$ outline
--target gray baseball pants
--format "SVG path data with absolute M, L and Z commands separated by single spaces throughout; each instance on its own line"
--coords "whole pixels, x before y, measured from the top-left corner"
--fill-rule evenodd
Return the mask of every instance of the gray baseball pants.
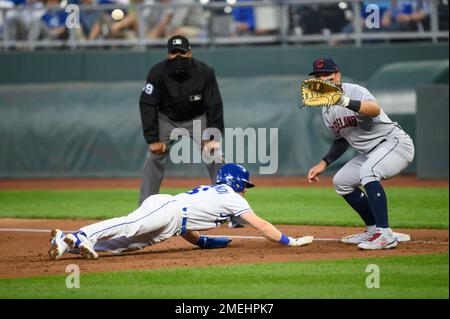
M 356 187 L 363 186 L 372 181 L 380 181 L 384 179 L 388 179 L 398 174 L 407 167 L 414 157 L 414 146 L 410 137 L 406 134 L 387 137 L 385 142 L 381 143 L 373 150 L 368 153 L 359 154 L 343 166 L 335 175 L 333 179 L 333 183 L 337 193 L 344 196 L 353 192 Z

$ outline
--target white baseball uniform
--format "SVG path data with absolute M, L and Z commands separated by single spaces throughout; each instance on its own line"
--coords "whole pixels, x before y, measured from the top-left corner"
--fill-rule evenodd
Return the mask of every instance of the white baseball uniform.
M 175 235 L 179 235 L 186 230 L 204 230 L 217 227 L 229 220 L 232 215 L 239 216 L 244 213 L 252 211 L 247 201 L 230 187 L 224 184 L 218 185 L 202 185 L 188 192 L 179 194 L 174 196 L 161 194 L 149 196 L 139 208 L 126 216 L 106 220 L 81 228 L 93 245 L 96 251 L 111 251 L 118 253 L 129 250 L 137 250 L 163 241 Z
M 335 139 L 343 138 L 360 153 L 341 168 L 336 174 L 333 179 L 336 190 L 340 195 L 350 194 L 357 186 L 366 184 L 372 181 L 378 181 L 392 177 L 400 173 L 414 158 L 414 145 L 409 135 L 402 130 L 398 123 L 391 121 L 383 110 L 378 116 L 374 117 L 359 114 L 347 108 L 336 105 L 328 108 L 323 108 L 322 114 L 325 123 Z M 355 84 L 343 83 L 344 95 L 354 100 L 376 100 L 366 88 Z

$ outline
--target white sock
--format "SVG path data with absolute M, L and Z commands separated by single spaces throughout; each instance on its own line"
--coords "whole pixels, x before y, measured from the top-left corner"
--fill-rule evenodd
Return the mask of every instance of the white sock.
M 377 228 L 377 231 L 379 231 L 383 234 L 387 234 L 392 235 L 393 233 L 391 229 L 392 228 Z
M 376 225 L 372 225 L 370 226 L 366 226 L 367 232 L 371 233 L 375 233 L 377 230 Z

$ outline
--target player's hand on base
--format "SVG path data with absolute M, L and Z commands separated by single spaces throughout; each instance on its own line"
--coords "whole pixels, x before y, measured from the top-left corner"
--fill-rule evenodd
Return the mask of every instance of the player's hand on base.
M 327 165 L 325 161 L 321 160 L 319 163 L 310 169 L 307 176 L 309 183 L 315 182 L 319 182 L 320 180 L 318 176 L 323 172 L 326 170 Z
M 151 152 L 156 155 L 159 155 L 165 153 L 167 149 L 167 145 L 165 143 L 159 142 L 153 142 L 155 143 L 150 143 L 148 147 L 149 147 L 150 152 Z
M 303 237 L 295 238 L 289 237 L 289 246 L 300 246 L 308 244 L 313 242 L 314 237 L 312 236 L 305 236 Z

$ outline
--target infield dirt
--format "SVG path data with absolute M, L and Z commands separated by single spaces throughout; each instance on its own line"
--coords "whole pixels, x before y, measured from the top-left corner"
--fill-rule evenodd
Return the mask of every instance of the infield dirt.
M 162 243 L 131 253 L 116 255 L 109 253 L 100 253 L 100 258 L 94 261 L 84 260 L 75 255 L 66 254 L 60 261 L 50 261 L 47 254 L 49 246 L 50 230 L 54 228 L 65 230 L 76 230 L 85 225 L 96 222 L 95 220 L 19 219 L 5 218 L 0 220 L 0 228 L 17 228 L 37 230 L 46 229 L 46 232 L 8 231 L 0 231 L 0 278 L 12 278 L 64 274 L 67 265 L 76 263 L 82 272 L 120 271 L 134 269 L 157 269 L 161 268 L 218 265 L 228 265 L 249 263 L 298 262 L 310 260 L 329 260 L 386 256 L 401 256 L 421 254 L 448 253 L 448 230 L 422 229 L 393 229 L 398 232 L 411 234 L 411 241 L 400 243 L 396 249 L 378 251 L 363 251 L 354 246 L 341 243 L 337 241 L 315 241 L 308 246 L 296 247 L 287 247 L 258 238 L 235 238 L 229 247 L 223 249 L 205 250 L 190 244 L 180 237 L 174 237 Z M 109 188 L 139 188 L 139 179 L 17 179 L 15 180 L 0 180 L 0 189 L 86 189 Z M 300 236 L 311 235 L 317 238 L 326 238 L 337 239 L 343 236 L 359 232 L 360 228 L 349 227 L 276 225 L 280 230 L 290 236 Z M 386 186 L 435 187 L 448 187 L 448 180 L 419 180 L 412 176 L 405 176 L 382 182 Z M 254 178 L 255 185 L 266 187 L 294 187 L 311 186 L 304 177 Z M 248 236 L 260 236 L 253 228 L 230 228 L 224 226 L 201 233 L 211 235 Z M 165 178 L 162 187 L 191 187 L 195 185 L 208 183 L 208 179 L 177 179 Z M 331 178 L 323 176 L 320 184 L 314 184 L 313 187 L 331 187 Z
M 49 246 L 50 232 L 24 232 L 0 231 L 0 278 L 28 277 L 42 275 L 63 275 L 68 264 L 77 264 L 82 272 L 96 272 L 179 267 L 257 263 L 286 262 L 300 262 L 310 260 L 325 260 L 387 256 L 401 256 L 421 254 L 443 253 L 448 252 L 448 230 L 416 229 L 395 229 L 395 231 L 411 234 L 412 241 L 400 243 L 396 249 L 379 251 L 363 251 L 354 246 L 334 241 L 315 241 L 310 245 L 299 247 L 288 247 L 257 238 L 235 238 L 228 248 L 209 250 L 200 249 L 179 237 L 174 237 L 162 243 L 135 252 L 116 255 L 109 253 L 101 253 L 98 260 L 84 260 L 76 255 L 67 254 L 59 261 L 50 261 L 47 254 Z M 59 228 L 65 230 L 75 230 L 96 220 L 0 219 L 0 228 L 13 228 L 44 229 Z M 319 238 L 337 238 L 360 231 L 362 229 L 350 227 L 276 225 L 281 231 L 292 236 L 312 235 Z M 253 228 L 230 228 L 224 226 L 202 233 L 211 235 L 260 236 Z

